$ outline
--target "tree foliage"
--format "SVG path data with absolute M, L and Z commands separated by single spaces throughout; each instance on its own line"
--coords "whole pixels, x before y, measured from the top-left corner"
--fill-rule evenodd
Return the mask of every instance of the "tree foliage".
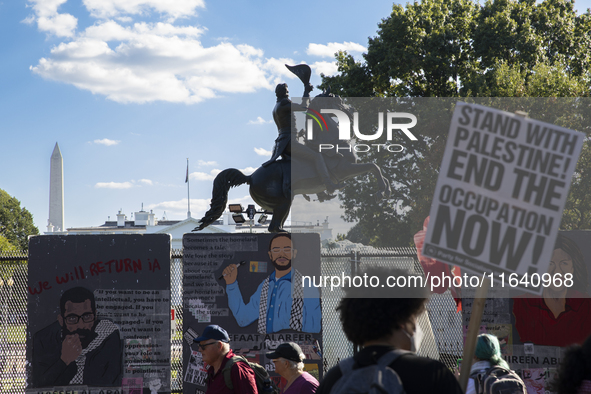
M 424 0 L 403 6 L 394 4 L 391 15 L 379 22 L 377 36 L 369 39 L 368 48 L 361 61 L 343 52 L 336 54 L 339 75 L 322 77 L 322 89 L 330 86 L 333 92 L 345 97 L 394 97 L 398 98 L 449 97 L 590 97 L 591 88 L 590 68 L 591 64 L 591 17 L 589 13 L 577 15 L 572 0 L 546 0 L 537 4 L 535 0 L 489 0 L 480 5 L 470 0 Z M 367 153 L 360 159 L 377 163 L 392 182 L 395 190 L 393 199 L 374 203 L 369 197 L 373 186 L 370 179 L 349 181 L 340 196 L 346 220 L 358 222 L 349 235 L 357 240 L 365 240 L 376 246 L 406 245 L 412 242 L 412 234 L 422 228 L 423 220 L 428 214 L 443 152 L 453 103 L 449 108 L 435 109 L 427 116 L 431 125 L 421 124 L 421 137 L 417 143 L 407 144 L 405 153 L 398 156 Z M 586 141 L 573 182 L 561 225 L 567 229 L 591 228 L 591 143 Z M 589 110 L 570 117 L 546 105 L 545 110 L 530 117 L 576 129 L 591 135 Z M 577 106 L 588 106 L 587 102 L 577 102 Z M 504 109 L 514 111 L 517 107 Z
M 28 210 L 20 207 L 20 201 L 10 195 L 0 188 L 0 236 L 4 237 L 10 244 L 21 250 L 28 250 L 28 236 L 40 234 L 33 222 L 33 216 Z
M 9 251 L 14 251 L 18 249 L 8 241 L 5 237 L 0 235 L 0 252 Z

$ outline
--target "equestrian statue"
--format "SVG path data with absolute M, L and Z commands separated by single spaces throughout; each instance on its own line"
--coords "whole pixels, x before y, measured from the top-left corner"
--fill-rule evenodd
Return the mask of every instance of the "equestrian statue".
M 320 202 L 335 198 L 334 192 L 343 187 L 343 181 L 367 173 L 372 173 L 378 181 L 379 191 L 376 198 L 389 198 L 391 194 L 390 182 L 382 175 L 380 168 L 375 163 L 357 163 L 357 157 L 349 145 L 349 141 L 339 140 L 338 123 L 330 116 L 323 116 L 321 121 L 307 123 L 313 127 L 312 133 L 306 132 L 314 137 L 301 142 L 300 138 L 305 132 L 296 130 L 296 111 L 317 116 L 322 109 L 338 109 L 352 118 L 354 109 L 344 103 L 342 99 L 326 90 L 310 101 L 309 94 L 313 89 L 310 83 L 311 69 L 307 64 L 294 66 L 285 66 L 291 71 L 304 83 L 304 93 L 302 103 L 298 104 L 290 101 L 287 83 L 278 84 L 275 90 L 277 100 L 273 110 L 273 117 L 278 129 L 278 135 L 271 158 L 249 176 L 236 169 L 226 169 L 217 175 L 214 182 L 210 208 L 193 231 L 199 231 L 216 221 L 226 209 L 228 192 L 230 188 L 244 184 L 250 185 L 250 196 L 264 210 L 273 215 L 267 231 L 272 232 L 284 232 L 283 226 L 288 216 L 294 196 L 299 194 L 310 200 L 307 194 L 316 194 Z M 336 147 L 320 153 L 320 144 L 330 145 Z

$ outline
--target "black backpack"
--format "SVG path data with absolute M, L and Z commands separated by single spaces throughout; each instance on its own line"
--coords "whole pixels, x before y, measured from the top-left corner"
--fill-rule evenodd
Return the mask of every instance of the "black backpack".
M 515 372 L 499 366 L 494 366 L 487 369 L 485 373 L 473 373 L 470 377 L 474 379 L 475 391 L 478 394 L 527 394 L 527 390 L 525 385 L 521 378 Z
M 378 359 L 377 363 L 359 368 L 354 369 L 355 363 L 354 358 L 348 358 L 343 360 L 338 364 L 342 374 L 342 376 L 331 388 L 330 394 L 405 394 L 404 388 L 399 376 L 389 365 L 401 356 L 411 353 L 403 350 L 398 349 L 386 353 Z
M 279 394 L 279 389 L 271 379 L 270 376 L 264 367 L 257 363 L 249 362 L 244 356 L 234 356 L 228 360 L 222 371 L 225 383 L 229 389 L 233 390 L 233 384 L 231 378 L 231 369 L 235 362 L 243 362 L 250 366 L 254 373 L 258 392 L 260 394 Z

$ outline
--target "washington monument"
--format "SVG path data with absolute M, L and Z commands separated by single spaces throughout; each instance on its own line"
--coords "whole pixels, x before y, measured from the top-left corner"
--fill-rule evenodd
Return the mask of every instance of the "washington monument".
M 49 218 L 48 222 L 54 227 L 54 231 L 65 231 L 64 224 L 64 192 L 63 159 L 58 144 L 56 143 L 51 157 L 50 174 L 50 187 L 49 210 Z

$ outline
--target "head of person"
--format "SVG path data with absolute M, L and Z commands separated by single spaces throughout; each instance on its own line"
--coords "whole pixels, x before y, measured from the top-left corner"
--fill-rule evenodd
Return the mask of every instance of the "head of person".
M 194 343 L 197 343 L 202 356 L 203 361 L 209 365 L 213 365 L 223 359 L 230 350 L 229 339 L 228 333 L 221 327 L 217 325 L 210 325 L 205 328 L 200 336 L 194 339 Z
M 304 368 L 303 360 L 305 360 L 305 356 L 299 345 L 293 342 L 281 343 L 273 352 L 266 353 L 267 358 L 271 359 L 275 366 L 275 372 L 276 372 L 283 377 L 289 376 L 295 372 L 302 372 Z
M 289 93 L 288 89 L 288 85 L 286 83 L 282 83 L 277 85 L 275 90 L 276 96 L 277 98 L 281 98 L 288 97 Z
M 79 336 L 83 349 L 89 344 L 93 337 L 93 333 L 97 323 L 96 314 L 96 306 L 93 292 L 83 287 L 75 287 L 65 291 L 60 298 L 60 314 L 58 317 L 58 321 L 62 328 L 62 332 L 63 336 L 76 334 Z
M 509 369 L 508 365 L 503 359 L 501 355 L 500 345 L 498 340 L 496 336 L 488 334 L 480 334 L 477 339 L 475 354 L 476 359 L 490 362 L 491 366 L 500 366 Z
M 562 275 L 563 283 L 565 274 L 573 274 L 573 285 L 570 289 L 585 293 L 587 292 L 588 282 L 588 276 L 587 269 L 583 255 L 577 244 L 572 240 L 560 234 L 558 234 L 548 271 L 552 278 L 557 274 Z M 564 284 L 559 287 L 555 286 L 555 281 L 551 280 L 549 289 L 555 291 L 562 291 L 566 289 Z
M 292 259 L 296 257 L 298 251 L 293 246 L 290 233 L 278 233 L 270 241 L 268 254 L 271 261 L 276 270 L 281 271 L 285 271 L 291 269 Z
M 344 332 L 348 339 L 356 345 L 365 346 L 373 342 L 385 342 L 390 343 L 393 339 L 400 343 L 401 348 L 407 350 L 418 350 L 422 336 L 422 332 L 416 318 L 424 311 L 429 295 L 424 287 L 409 285 L 415 281 L 407 270 L 382 267 L 370 267 L 356 276 L 361 277 L 367 277 L 368 286 L 363 285 L 358 287 L 353 283 L 344 288 L 345 294 L 337 307 Z M 398 286 L 386 286 L 387 281 Z M 376 287 L 372 286 L 376 281 L 380 281 Z
M 591 336 L 589 336 L 582 345 L 574 345 L 567 348 L 562 359 L 562 362 L 558 369 L 558 373 L 555 379 L 549 387 L 552 391 L 560 393 L 576 393 L 583 380 L 591 380 Z

